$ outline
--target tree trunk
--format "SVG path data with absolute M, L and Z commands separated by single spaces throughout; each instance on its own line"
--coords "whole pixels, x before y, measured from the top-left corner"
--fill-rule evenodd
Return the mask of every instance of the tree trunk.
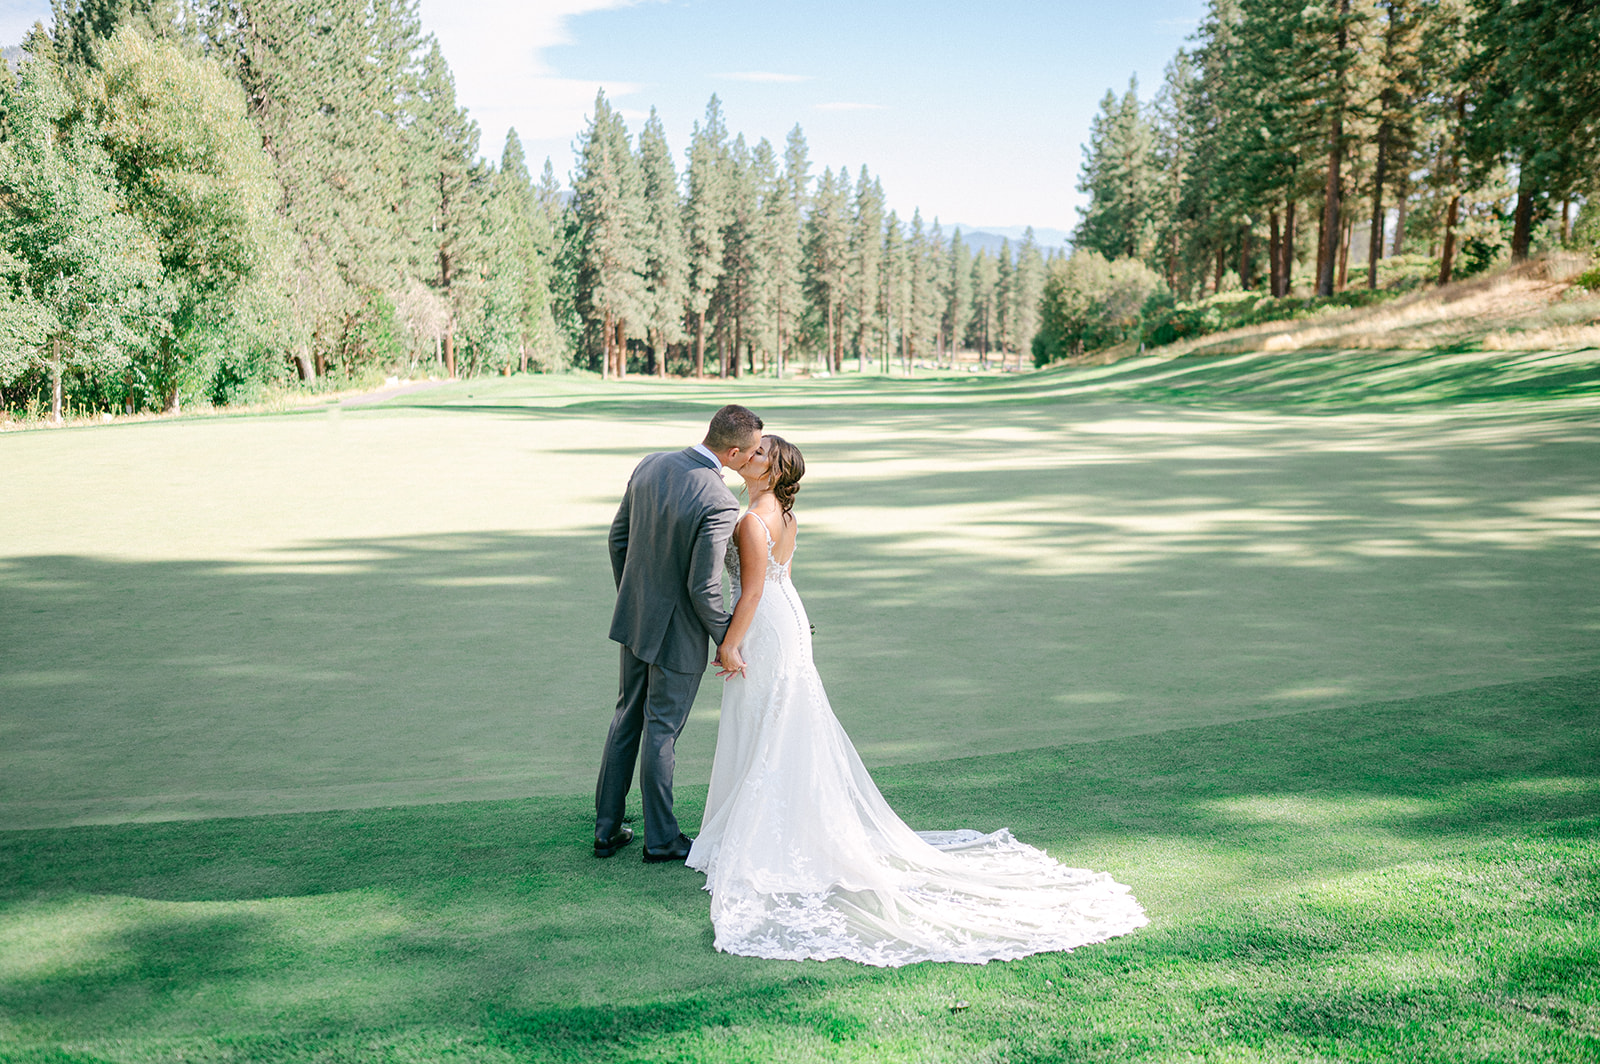
M 1293 291 L 1293 271 L 1295 260 L 1295 247 L 1297 236 L 1297 201 L 1291 197 L 1286 202 L 1282 273 L 1283 296 L 1291 295 Z
M 618 319 L 615 325 L 615 335 L 616 378 L 620 380 L 625 378 L 627 370 L 627 349 L 626 324 L 624 320 Z
M 1460 193 L 1458 192 L 1452 196 L 1447 209 L 1438 283 L 1442 286 L 1450 283 L 1451 279 L 1456 243 L 1455 227 L 1459 217 Z
M 1337 97 L 1333 102 L 1334 109 L 1330 131 L 1322 233 L 1322 250 L 1319 256 L 1318 295 L 1329 296 L 1334 292 L 1335 244 L 1342 232 L 1341 205 L 1341 166 L 1343 150 L 1343 115 L 1345 88 L 1343 70 L 1338 75 Z M 1348 44 L 1348 30 L 1345 20 L 1350 12 L 1350 0 L 1340 0 L 1339 8 L 1340 22 L 1336 38 L 1336 63 L 1341 63 Z
M 740 349 L 744 344 L 742 332 L 742 316 L 735 318 L 735 328 L 732 349 L 730 353 L 731 376 L 737 378 L 740 374 Z
M 613 317 L 610 311 L 606 311 L 603 318 L 601 335 L 602 341 L 602 380 L 610 379 L 613 362 L 611 346 L 613 337 Z
M 1513 262 L 1521 262 L 1528 258 L 1531 241 L 1531 234 L 1533 207 L 1533 189 L 1527 186 L 1528 177 L 1525 166 L 1522 178 L 1519 182 L 1518 196 L 1514 219 L 1514 225 L 1511 249 L 1511 258 Z
M 1402 181 L 1401 187 L 1397 191 L 1397 219 L 1390 254 L 1396 256 L 1403 254 L 1404 247 L 1405 227 L 1409 203 L 1409 190 Z
M 1241 230 L 1238 273 L 1242 289 L 1248 291 L 1252 286 L 1251 264 L 1252 244 L 1252 231 L 1250 225 L 1245 225 Z
M 63 393 L 61 349 L 61 341 L 58 337 L 53 339 L 51 344 L 52 350 L 51 372 L 52 388 L 51 423 L 58 424 L 62 423 Z
M 1336 290 L 1343 291 L 1347 286 L 1350 245 L 1353 237 L 1354 218 L 1347 215 L 1342 225 L 1339 247 L 1339 256 L 1338 273 L 1336 281 Z
M 1370 222 L 1367 276 L 1367 288 L 1371 290 L 1377 289 L 1377 266 L 1384 242 L 1384 214 L 1383 195 L 1386 173 L 1388 141 L 1390 134 L 1389 124 L 1386 119 L 1380 126 L 1375 167 L 1372 213 Z
M 292 356 L 300 381 L 313 384 L 317 378 L 315 364 L 307 353 L 303 351 L 297 351 Z
M 445 366 L 448 378 L 454 379 L 456 375 L 456 365 L 453 341 L 453 329 L 444 334 L 442 341 L 442 351 L 445 362 Z M 322 358 L 318 355 L 319 371 L 325 368 L 320 365 Z
M 697 319 L 694 354 L 694 374 L 697 379 L 704 379 L 704 353 L 705 311 L 703 310 L 697 313 Z
M 1282 238 L 1279 211 L 1274 207 L 1269 213 L 1269 281 L 1270 293 L 1275 299 L 1283 294 L 1282 281 Z

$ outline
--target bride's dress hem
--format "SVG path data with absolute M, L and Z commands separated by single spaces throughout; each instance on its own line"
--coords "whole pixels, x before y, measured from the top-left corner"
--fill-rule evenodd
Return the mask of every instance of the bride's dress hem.
M 809 623 L 787 569 L 773 558 L 769 533 L 767 579 L 744 648 L 746 675 L 725 682 L 715 758 L 703 824 L 686 863 L 706 874 L 717 950 L 733 954 L 783 960 L 846 959 L 881 968 L 930 961 L 979 964 L 1077 948 L 1129 933 L 1148 922 L 1129 889 L 1103 873 L 1068 867 L 1003 830 L 985 834 L 970 830 L 919 834 L 905 825 L 884 800 L 834 715 L 813 663 Z M 737 595 L 737 546 L 728 555 Z

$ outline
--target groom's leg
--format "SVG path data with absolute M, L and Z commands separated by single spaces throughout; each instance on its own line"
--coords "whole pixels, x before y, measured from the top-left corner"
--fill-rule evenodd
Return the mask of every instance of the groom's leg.
M 651 849 L 663 849 L 674 843 L 681 832 L 673 811 L 673 772 L 675 761 L 675 743 L 685 724 L 694 701 L 703 673 L 681 673 L 651 665 L 644 710 L 644 730 L 640 777 L 645 826 L 645 846 Z
M 645 705 L 649 687 L 650 666 L 636 657 L 628 647 L 622 646 L 618 704 L 606 740 L 596 791 L 596 839 L 603 840 L 611 838 L 623 821 L 627 793 L 631 786 L 643 728 Z

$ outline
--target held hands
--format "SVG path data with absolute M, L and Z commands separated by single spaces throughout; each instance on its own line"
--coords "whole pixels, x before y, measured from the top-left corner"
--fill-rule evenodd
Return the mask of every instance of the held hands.
M 719 646 L 716 662 L 719 678 L 725 681 L 735 675 L 743 677 L 745 673 L 746 664 L 741 655 L 739 647 L 728 643 Z

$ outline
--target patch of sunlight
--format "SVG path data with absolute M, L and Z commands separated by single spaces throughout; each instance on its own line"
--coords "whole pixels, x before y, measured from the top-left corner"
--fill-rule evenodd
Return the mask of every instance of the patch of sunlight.
M 139 963 L 134 943 L 145 934 L 159 934 L 162 929 L 234 920 L 254 924 L 247 948 L 257 950 L 263 960 L 287 945 L 327 947 L 348 943 L 367 943 L 410 926 L 414 922 L 402 914 L 390 897 L 368 888 L 322 895 L 219 901 L 162 901 L 118 895 L 82 895 L 10 906 L 0 912 L 0 981 L 41 980 L 64 974 L 125 968 Z
M 1084 691 L 1059 694 L 1054 696 L 1054 700 L 1061 703 L 1071 705 L 1100 705 L 1117 703 L 1128 701 L 1130 696 L 1119 692 L 1105 691 Z
M 89 682 L 93 675 L 85 670 L 66 669 L 64 670 L 25 670 L 0 674 L 0 687 L 27 688 L 40 688 L 60 686 Z
M 692 709 L 688 720 L 695 721 L 717 722 L 720 721 L 720 706 Z
M 298 564 L 261 564 L 249 566 L 249 575 L 314 575 L 318 576 L 362 574 L 373 571 L 373 564 L 307 562 Z M 238 572 L 237 566 L 229 564 L 226 568 L 216 571 L 220 574 L 232 575 Z
M 1580 521 L 1600 526 L 1600 495 L 1554 497 L 1511 504 L 1512 508 L 1548 521 Z
M 1202 803 L 1205 807 L 1235 819 L 1264 824 L 1287 824 L 1327 827 L 1366 824 L 1438 814 L 1450 804 L 1443 800 L 1387 797 L 1356 797 L 1320 798 L 1274 795 L 1228 798 Z
M 1392 502 L 1401 505 L 1420 507 L 1457 507 L 1467 505 L 1472 501 L 1464 497 L 1444 496 L 1403 496 L 1390 494 L 1386 497 Z
M 422 578 L 415 582 L 425 586 L 452 587 L 526 586 L 544 585 L 558 582 L 553 577 L 533 574 L 517 574 L 513 575 L 447 578 Z
M 1360 540 L 1344 545 L 1342 549 L 1357 555 L 1367 557 L 1454 557 L 1458 552 L 1420 545 L 1417 541 L 1390 539 Z
M 1351 693 L 1347 687 L 1334 685 L 1325 686 L 1310 686 L 1281 689 L 1268 695 L 1268 699 L 1299 700 L 1311 700 L 1344 696 Z
M 910 761 L 936 758 L 947 754 L 947 748 L 941 743 L 911 740 L 868 742 L 858 744 L 858 751 L 862 757 L 870 761 Z

